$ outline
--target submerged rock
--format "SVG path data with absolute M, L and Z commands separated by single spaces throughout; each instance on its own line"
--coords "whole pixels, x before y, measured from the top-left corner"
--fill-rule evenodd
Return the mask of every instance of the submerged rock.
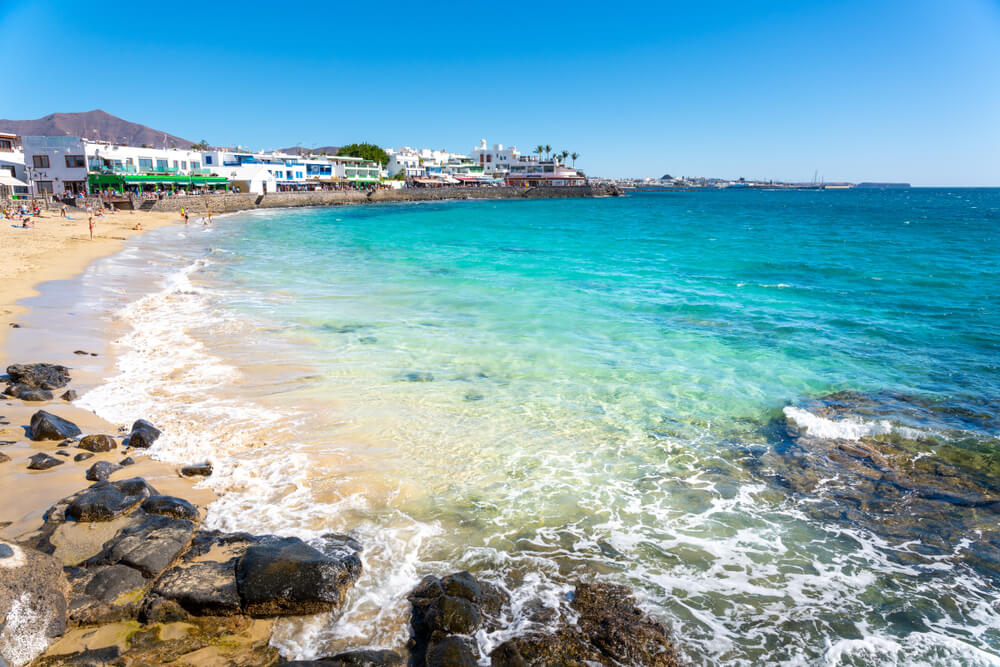
M 38 410 L 30 419 L 30 438 L 35 441 L 52 440 L 61 440 L 81 435 L 81 430 L 74 423 L 42 410 Z
M 506 641 L 490 653 L 491 665 L 496 667 L 521 665 L 528 666 L 594 664 L 609 666 L 616 665 L 640 665 L 654 667 L 676 667 L 678 662 L 669 634 L 663 626 L 636 607 L 634 598 L 627 587 L 600 583 L 577 585 L 570 606 L 579 616 L 576 624 L 564 623 L 553 632 L 534 632 Z
M 81 439 L 78 448 L 95 453 L 106 452 L 111 450 L 117 448 L 117 444 L 113 436 L 100 434 L 102 435 L 88 435 Z
M 281 667 L 390 667 L 404 664 L 403 658 L 396 652 L 389 650 L 364 649 L 345 652 L 329 657 L 325 657 L 314 660 L 300 660 L 281 663 Z
M 7 374 L 13 384 L 22 384 L 32 387 L 48 390 L 58 389 L 67 385 L 70 381 L 69 369 L 65 366 L 42 363 L 34 364 L 15 364 L 7 367 Z
M 66 628 L 67 617 L 66 584 L 61 564 L 52 557 L 13 543 L 0 541 L 0 663 L 18 665 L 28 663 L 43 651 L 50 640 L 62 634 Z
M 840 523 L 867 529 L 894 543 L 920 543 L 919 550 L 893 550 L 889 557 L 909 560 L 907 564 L 920 564 L 922 554 L 965 560 L 992 577 L 1000 578 L 1000 549 L 988 545 L 1000 545 L 1000 440 L 985 435 L 1000 430 L 1000 417 L 994 405 L 975 406 L 938 403 L 900 394 L 841 392 L 785 409 L 785 416 L 774 424 L 775 447 L 750 460 L 752 471 L 784 491 L 810 500 L 800 507 L 817 521 Z M 966 539 L 973 534 L 977 535 L 974 545 Z M 934 568 L 940 563 L 927 561 Z
M 44 453 L 39 453 L 30 457 L 27 468 L 31 470 L 46 470 L 61 465 L 66 462 Z
M 146 420 L 140 419 L 133 424 L 128 443 L 130 447 L 141 448 L 149 448 L 159 437 L 162 432 Z

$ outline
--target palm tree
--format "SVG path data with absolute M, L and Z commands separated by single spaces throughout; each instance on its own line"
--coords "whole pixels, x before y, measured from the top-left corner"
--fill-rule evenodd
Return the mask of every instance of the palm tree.
M 541 156 L 544 151 L 544 146 L 542 145 L 537 145 L 535 150 L 534 152 L 538 154 L 539 158 L 539 160 L 541 160 Z
M 564 164 L 567 157 L 569 157 L 570 153 L 568 151 L 564 150 L 560 152 L 560 155 L 561 159 L 563 164 Z
M 548 160 L 552 149 L 550 145 L 545 145 L 544 148 L 546 155 L 546 159 Z
M 575 169 L 575 163 L 576 159 L 579 157 L 579 153 L 573 152 L 570 156 L 573 162 L 573 166 Z

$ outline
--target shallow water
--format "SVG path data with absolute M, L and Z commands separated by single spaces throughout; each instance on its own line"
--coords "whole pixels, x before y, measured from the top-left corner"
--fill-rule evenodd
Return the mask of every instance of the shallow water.
M 945 556 L 912 556 L 910 547 L 852 523 L 816 517 L 805 498 L 777 485 L 751 461 L 780 445 L 783 414 L 828 437 L 855 438 L 910 427 L 861 417 L 835 422 L 801 414 L 805 401 L 838 391 L 885 392 L 983 409 L 999 398 L 1000 190 L 668 193 L 599 200 L 462 202 L 269 211 L 218 219 L 216 226 L 157 229 L 87 271 L 76 294 L 116 340 L 114 373 L 80 401 L 116 423 L 146 416 L 165 428 L 152 454 L 178 463 L 210 458 L 217 471 L 207 482 L 222 495 L 209 512 L 209 527 L 313 536 L 333 531 L 354 533 L 366 546 L 366 571 L 342 616 L 280 622 L 275 641 L 289 656 L 312 657 L 350 646 L 402 646 L 406 637 L 406 592 L 424 573 L 472 569 L 513 591 L 515 629 L 524 627 L 518 609 L 536 599 L 558 608 L 573 579 L 603 577 L 635 586 L 647 608 L 672 627 L 684 656 L 693 664 L 1000 664 L 1000 617 L 993 578 Z M 993 447 L 996 421 L 964 424 L 964 434 Z M 485 651 L 505 637 L 483 634 L 477 639 Z

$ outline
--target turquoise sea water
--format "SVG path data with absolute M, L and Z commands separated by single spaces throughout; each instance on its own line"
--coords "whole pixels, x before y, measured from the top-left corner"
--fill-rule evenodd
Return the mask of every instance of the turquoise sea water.
M 148 416 L 167 428 L 153 455 L 172 460 L 212 459 L 218 471 L 209 482 L 222 494 L 209 516 L 209 525 L 312 536 L 335 530 L 354 532 L 366 545 L 366 573 L 341 616 L 282 622 L 275 641 L 289 655 L 314 656 L 347 646 L 401 646 L 406 639 L 404 594 L 422 574 L 468 567 L 510 589 L 515 632 L 531 625 L 522 611 L 535 602 L 557 607 L 574 579 L 603 577 L 636 587 L 644 606 L 672 627 L 684 657 L 695 664 L 1000 664 L 1000 615 L 995 578 L 961 559 L 976 535 L 952 554 L 919 554 L 920 532 L 895 541 L 858 523 L 809 513 L 810 497 L 778 485 L 753 462 L 781 446 L 784 409 L 839 391 L 897 395 L 989 413 L 994 418 L 965 423 L 963 433 L 990 451 L 1000 442 L 993 428 L 1000 393 L 1000 190 L 914 190 L 906 191 L 656 193 L 597 200 L 487 201 L 270 211 L 220 218 L 215 226 L 160 229 L 89 272 L 95 308 L 112 312 L 118 362 L 115 376 L 83 398 L 85 404 L 117 422 Z M 119 293 L 139 265 L 147 282 Z M 505 636 L 479 636 L 485 651 Z

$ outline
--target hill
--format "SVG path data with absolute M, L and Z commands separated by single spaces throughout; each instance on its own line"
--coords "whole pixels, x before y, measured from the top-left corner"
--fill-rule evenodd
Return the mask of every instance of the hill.
M 131 122 L 99 110 L 74 113 L 54 113 L 35 120 L 16 120 L 0 119 L 0 132 L 12 132 L 22 136 L 81 136 L 90 139 L 139 146 L 144 144 L 156 147 L 168 147 L 189 148 L 194 142 L 147 126 Z

